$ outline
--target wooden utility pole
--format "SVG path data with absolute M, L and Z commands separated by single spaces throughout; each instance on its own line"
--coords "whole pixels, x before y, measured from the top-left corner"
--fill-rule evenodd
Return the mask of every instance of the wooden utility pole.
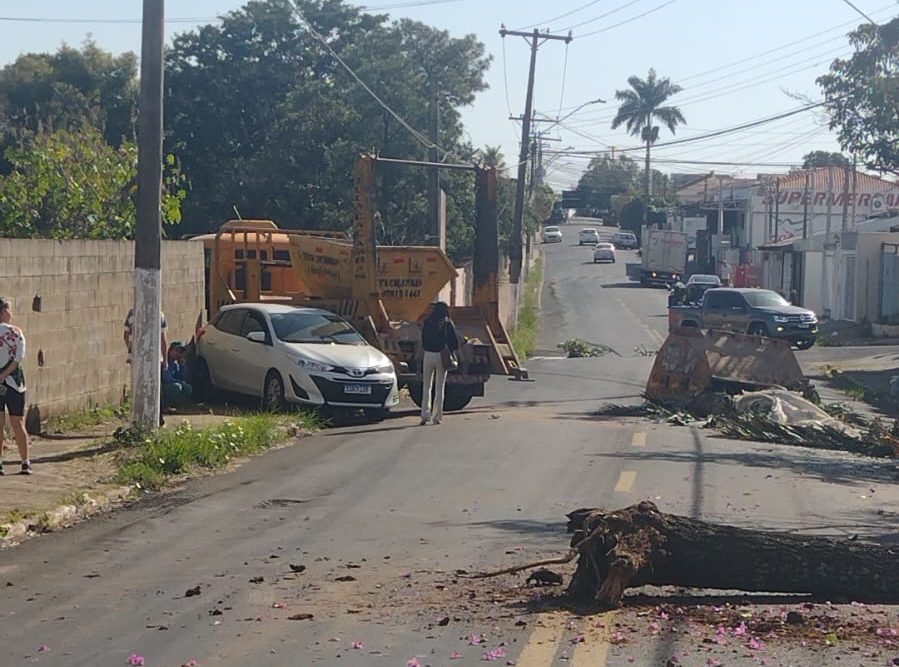
M 573 38 L 570 32 L 565 36 L 540 33 L 536 28 L 531 32 L 510 31 L 503 26 L 498 33 L 504 38 L 509 35 L 523 37 L 530 42 L 531 53 L 525 107 L 522 119 L 522 128 L 517 175 L 512 237 L 510 245 L 510 283 L 517 285 L 520 279 L 523 261 L 522 234 L 528 159 L 530 148 L 531 117 L 533 112 L 533 92 L 537 51 L 542 43 L 549 40 L 558 40 L 569 43 Z
M 155 428 L 159 423 L 160 411 L 161 357 L 161 207 L 163 132 L 163 78 L 164 0 L 143 0 L 142 35 L 138 139 L 137 215 L 136 222 L 132 370 L 132 418 L 135 423 Z

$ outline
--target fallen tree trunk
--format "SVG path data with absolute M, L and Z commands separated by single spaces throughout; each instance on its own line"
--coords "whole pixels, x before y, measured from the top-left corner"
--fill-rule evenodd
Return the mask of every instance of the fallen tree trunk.
M 626 588 L 647 585 L 672 585 L 696 588 L 810 594 L 829 600 L 889 603 L 899 603 L 899 549 L 851 541 L 751 530 L 709 523 L 680 516 L 661 513 L 653 503 L 646 501 L 614 512 L 584 509 L 569 513 L 569 530 L 573 531 L 572 548 L 578 552 L 578 566 L 568 588 L 569 595 L 580 601 L 612 606 L 619 604 Z

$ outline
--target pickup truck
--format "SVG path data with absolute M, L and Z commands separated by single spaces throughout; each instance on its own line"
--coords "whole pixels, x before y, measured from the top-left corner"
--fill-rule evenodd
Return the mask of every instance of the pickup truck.
M 729 331 L 786 339 L 800 349 L 807 349 L 814 345 L 818 332 L 818 321 L 814 312 L 792 305 L 776 292 L 764 289 L 736 288 L 712 288 L 705 292 L 699 305 L 671 306 L 669 310 L 669 324 L 671 328 L 686 326 Z

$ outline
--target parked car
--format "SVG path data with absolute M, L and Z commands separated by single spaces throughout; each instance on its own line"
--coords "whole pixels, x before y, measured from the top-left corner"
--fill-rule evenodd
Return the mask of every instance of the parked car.
M 604 261 L 609 261 L 615 264 L 616 258 L 616 248 L 612 243 L 603 242 L 598 243 L 594 251 L 594 263 L 598 263 Z
M 636 235 L 632 232 L 628 231 L 619 231 L 614 233 L 613 238 L 613 242 L 616 248 L 627 249 L 636 249 L 639 245 Z
M 818 319 L 813 311 L 792 305 L 779 294 L 771 290 L 748 288 L 712 288 L 705 291 L 700 306 L 671 306 L 671 325 L 691 326 L 709 329 L 718 329 L 786 339 L 800 349 L 806 349 L 814 345 L 818 332 Z
M 277 304 L 248 304 L 224 306 L 198 336 L 195 380 L 202 388 L 211 387 L 260 398 L 265 409 L 278 410 L 290 404 L 362 409 L 372 418 L 382 419 L 399 400 L 396 374 L 392 362 L 379 350 L 367 342 L 347 321 L 330 311 Z
M 562 234 L 561 229 L 557 226 L 548 226 L 543 228 L 542 233 L 542 239 L 543 243 L 562 243 Z
M 594 228 L 584 228 L 579 233 L 579 245 L 594 245 L 600 243 L 600 239 L 598 231 Z

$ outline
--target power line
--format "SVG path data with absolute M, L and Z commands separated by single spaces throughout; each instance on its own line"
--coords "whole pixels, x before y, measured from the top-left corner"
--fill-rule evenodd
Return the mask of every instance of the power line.
M 0 22 L 43 23 L 74 24 L 142 24 L 142 19 L 81 18 L 25 17 L 18 17 L 0 16 Z M 219 20 L 219 17 L 174 17 L 165 19 L 165 23 L 196 23 Z
M 609 31 L 613 29 L 640 19 L 648 15 L 656 12 L 676 2 L 678 0 L 667 0 L 667 1 L 656 7 L 630 18 L 594 31 L 579 35 L 579 37 L 588 37 Z
M 850 0 L 842 0 L 859 14 L 866 19 L 872 24 L 876 24 L 876 22 L 860 9 Z
M 569 49 L 570 44 L 566 42 L 566 46 L 564 54 L 564 59 L 562 76 L 560 97 L 559 106 L 559 112 L 556 117 L 561 117 L 561 109 L 563 104 L 564 98 L 566 81 L 567 73 L 567 69 Z
M 322 35 L 317 32 L 311 23 L 299 9 L 292 3 L 291 8 L 309 33 L 316 39 L 367 93 L 420 143 L 430 149 L 435 148 L 443 153 L 443 161 L 446 161 L 448 157 L 452 157 L 461 164 L 467 164 L 464 160 L 438 145 L 404 119 L 376 94 L 336 52 Z
M 515 29 L 520 31 L 533 29 L 535 27 L 548 25 L 553 22 L 571 15 L 598 3 L 602 0 L 591 0 L 591 1 L 574 9 L 549 19 L 530 25 Z
M 570 26 L 565 29 L 569 30 L 593 23 L 606 17 L 619 12 L 644 0 L 630 0 L 630 1 L 614 9 L 582 22 Z

